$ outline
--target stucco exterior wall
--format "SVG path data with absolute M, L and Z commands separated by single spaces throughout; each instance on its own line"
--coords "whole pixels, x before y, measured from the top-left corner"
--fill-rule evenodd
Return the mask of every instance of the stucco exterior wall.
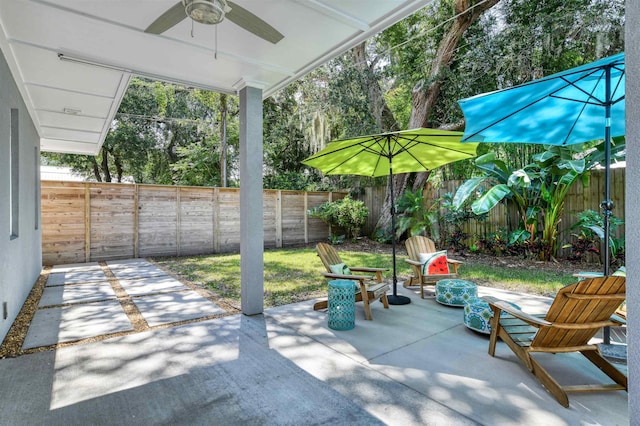
M 640 50 L 640 1 L 627 1 L 625 5 L 626 9 L 625 37 L 626 85 L 626 141 L 627 153 L 626 208 L 627 214 L 625 218 L 626 226 L 626 250 L 628 320 L 627 355 L 629 387 L 629 397 L 630 425 L 640 425 L 640 310 L 640 264 L 638 260 L 640 256 L 640 187 Z
M 4 339 L 7 333 L 39 275 L 41 270 L 41 238 L 39 180 L 39 169 L 40 155 L 39 151 L 40 139 L 38 134 L 15 83 L 2 51 L 0 49 L 0 341 Z M 17 222 L 12 221 L 11 146 L 12 128 L 17 130 L 18 152 L 18 169 L 17 173 L 18 183 L 16 194 L 13 199 L 18 201 Z M 12 126 L 12 108 L 14 117 Z

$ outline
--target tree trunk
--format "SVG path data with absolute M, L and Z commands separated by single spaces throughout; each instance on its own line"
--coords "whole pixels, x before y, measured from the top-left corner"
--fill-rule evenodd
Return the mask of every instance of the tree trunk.
M 465 31 L 487 10 L 496 4 L 500 0 L 488 0 L 472 9 L 468 9 L 475 3 L 471 0 L 455 0 L 455 12 L 457 16 L 448 31 L 444 35 L 440 43 L 436 54 L 430 65 L 427 79 L 419 81 L 413 88 L 412 99 L 412 110 L 409 128 L 432 127 L 429 122 L 429 117 L 439 98 L 444 79 L 442 74 L 443 70 L 451 64 L 458 45 Z M 393 176 L 395 200 L 402 195 L 413 179 L 412 190 L 423 189 L 431 172 L 421 172 L 413 174 L 402 174 Z M 376 229 L 390 229 L 391 219 L 391 201 L 388 190 L 384 204 L 381 210 L 381 215 L 376 225 Z M 464 128 L 464 121 L 456 123 L 443 125 L 438 128 L 449 130 L 458 130 Z M 364 56 L 364 47 L 360 51 Z
M 102 178 L 98 164 L 95 159 L 95 157 L 91 157 L 92 163 L 93 172 L 97 182 L 102 182 Z
M 455 0 L 455 12 L 457 16 L 448 31 L 444 34 L 430 68 L 427 79 L 421 80 L 414 86 L 412 96 L 413 101 L 410 122 L 410 128 L 423 127 L 429 127 L 429 116 L 438 100 L 443 83 L 443 71 L 451 64 L 460 41 L 466 30 L 487 10 L 496 4 L 500 0 L 488 0 L 470 9 L 474 4 L 474 0 Z
M 111 176 L 109 169 L 108 162 L 108 149 L 106 149 L 103 145 L 102 152 L 101 167 L 103 175 L 104 175 L 104 182 L 110 182 L 112 181 Z
M 121 158 L 119 155 L 115 154 L 114 157 L 114 161 L 116 169 L 117 178 L 117 182 L 120 183 L 122 182 L 123 172 L 123 168 Z
M 355 63 L 363 77 L 363 91 L 368 94 L 369 105 L 369 109 L 376 122 L 379 129 L 383 132 L 400 130 L 400 126 L 384 98 L 384 94 L 378 79 L 375 75 L 372 68 L 373 64 L 369 65 L 369 61 L 366 54 L 366 41 L 361 43 L 352 49 L 352 53 Z
M 391 194 L 389 190 L 389 186 L 388 184 L 383 207 L 381 211 L 379 219 L 376 225 L 376 229 L 386 229 L 391 230 Z M 404 193 L 407 187 L 411 174 L 409 173 L 400 174 L 394 175 L 392 180 L 393 184 L 394 204 L 396 204 L 398 197 Z

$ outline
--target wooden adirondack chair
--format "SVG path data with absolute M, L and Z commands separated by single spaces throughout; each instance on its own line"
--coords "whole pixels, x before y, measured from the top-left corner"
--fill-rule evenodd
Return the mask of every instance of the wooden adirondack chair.
M 370 307 L 370 303 L 378 299 L 383 303 L 385 310 L 389 307 L 386 293 L 390 290 L 390 285 L 382 281 L 382 272 L 389 270 L 386 268 L 348 267 L 352 274 L 337 273 L 332 270 L 332 266 L 344 264 L 335 248 L 327 243 L 318 243 L 316 247 L 317 253 L 326 268 L 327 272 L 323 272 L 323 276 L 329 280 L 336 279 L 343 279 L 357 281 L 359 285 L 356 294 L 356 302 L 362 301 L 364 305 L 366 320 L 372 320 L 372 316 Z M 326 309 L 328 305 L 328 301 L 324 300 L 314 304 L 314 310 Z
M 543 316 L 528 315 L 510 304 L 492 297 L 483 297 L 493 309 L 492 328 L 489 345 L 489 354 L 494 357 L 497 338 L 501 338 L 552 395 L 566 408 L 569 404 L 567 392 L 627 390 L 627 377 L 601 355 L 597 345 L 589 343 L 599 329 L 606 326 L 621 325 L 612 316 L 625 299 L 626 278 L 612 276 L 587 279 L 565 287 L 559 291 L 547 313 Z M 561 386 L 531 355 L 536 352 L 557 353 L 580 352 L 616 383 Z M 501 316 L 502 310 L 512 315 Z
M 424 299 L 424 286 L 429 285 L 434 286 L 439 280 L 443 279 L 458 278 L 457 272 L 459 267 L 463 262 L 447 258 L 447 262 L 452 273 L 446 274 L 423 274 L 422 270 L 423 264 L 420 254 L 427 254 L 437 252 L 434 241 L 428 238 L 423 236 L 414 236 L 409 238 L 405 241 L 405 245 L 409 258 L 404 260 L 412 266 L 413 275 L 410 279 L 405 281 L 403 285 L 405 287 L 420 285 L 420 297 Z

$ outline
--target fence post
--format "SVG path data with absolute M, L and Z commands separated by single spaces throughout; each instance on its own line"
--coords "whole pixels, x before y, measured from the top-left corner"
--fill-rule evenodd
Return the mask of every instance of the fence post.
M 134 233 L 133 237 L 134 249 L 134 258 L 139 258 L 139 198 L 139 185 L 135 183 L 134 192 L 134 201 L 133 199 L 134 217 L 133 231 Z
M 277 189 L 276 194 L 275 212 L 276 230 L 276 247 L 281 249 L 283 245 L 282 224 L 282 191 Z
M 214 190 L 214 194 L 213 199 L 214 205 L 212 218 L 213 222 L 213 249 L 214 253 L 218 253 L 220 250 L 220 237 L 219 232 L 220 234 L 219 220 L 220 210 L 219 193 L 219 189 L 217 186 Z
M 89 183 L 84 183 L 84 211 L 85 243 L 85 262 L 91 262 L 91 223 L 90 192 L 90 188 Z
M 304 197 L 303 201 L 304 203 L 303 208 L 303 212 L 304 234 L 304 238 L 305 244 L 309 244 L 308 231 L 308 217 L 307 213 L 308 209 L 308 192 L 306 191 L 304 193 Z
M 180 256 L 181 250 L 180 251 L 181 235 L 181 203 L 180 199 L 181 189 L 179 185 L 176 188 L 176 256 Z

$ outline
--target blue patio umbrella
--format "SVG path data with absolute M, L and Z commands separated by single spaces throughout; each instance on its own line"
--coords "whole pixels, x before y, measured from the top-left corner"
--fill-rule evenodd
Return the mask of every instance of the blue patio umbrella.
M 529 143 L 551 145 L 568 145 L 603 139 L 605 146 L 605 189 L 604 200 L 601 205 L 604 210 L 604 274 L 609 276 L 609 221 L 613 205 L 610 199 L 611 138 L 625 135 L 625 75 L 624 52 L 613 56 L 520 85 L 497 91 L 479 95 L 458 101 L 465 116 L 466 126 L 462 142 Z

